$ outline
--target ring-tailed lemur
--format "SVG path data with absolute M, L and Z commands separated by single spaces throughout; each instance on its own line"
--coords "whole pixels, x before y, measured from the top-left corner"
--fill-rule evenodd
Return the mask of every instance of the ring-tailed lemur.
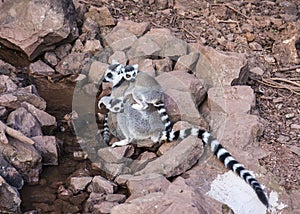
M 104 76 L 103 82 L 112 82 L 113 86 L 112 93 L 111 95 L 114 97 L 119 97 L 118 95 L 117 88 L 121 87 L 127 87 L 126 94 L 123 95 L 131 94 L 135 102 L 132 107 L 138 110 L 145 110 L 150 106 L 147 104 L 152 104 L 157 110 L 160 115 L 165 127 L 165 131 L 171 131 L 172 125 L 165 108 L 164 103 L 164 94 L 162 88 L 158 82 L 151 76 L 145 73 L 138 70 L 138 65 L 136 64 L 132 66 L 130 65 L 124 66 L 116 61 L 113 61 L 112 64 L 108 68 Z M 125 91 L 122 88 L 121 91 Z
M 248 183 L 253 188 L 261 202 L 267 207 L 269 206 L 268 199 L 260 184 L 243 165 L 238 162 L 219 142 L 218 140 L 212 137 L 210 133 L 205 130 L 196 128 L 192 128 L 176 131 L 164 130 L 162 122 L 158 117 L 159 116 L 155 110 L 150 108 L 143 110 L 138 110 L 132 107 L 132 103 L 134 99 L 126 97 L 116 97 L 102 98 L 101 102 L 106 105 L 108 102 L 108 110 L 112 109 L 112 114 L 114 114 L 116 118 L 116 122 L 115 127 L 119 128 L 125 137 L 119 139 L 125 139 L 112 146 L 129 144 L 132 140 L 147 139 L 150 137 L 155 143 L 155 139 L 159 139 L 159 142 L 168 142 L 179 139 L 183 139 L 190 135 L 196 136 L 202 140 L 204 146 L 208 145 L 214 154 L 226 167 L 234 172 Z M 151 137 L 149 132 L 142 136 L 139 134 L 141 126 L 151 127 Z M 118 112 L 113 113 L 114 109 L 113 103 L 118 103 L 118 108 L 123 100 L 124 108 Z M 123 94 L 128 94 L 127 91 L 123 91 Z M 137 77 L 143 72 L 141 72 L 135 76 Z M 149 115 L 153 116 L 148 119 Z M 128 70 L 132 72 L 132 69 Z M 146 120 L 144 119 L 146 114 Z M 159 127 L 156 130 L 155 127 Z

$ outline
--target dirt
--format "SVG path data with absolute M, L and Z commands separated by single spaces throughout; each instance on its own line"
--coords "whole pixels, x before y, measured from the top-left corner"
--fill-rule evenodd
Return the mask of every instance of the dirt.
M 261 165 L 276 176 L 276 179 L 288 192 L 300 188 L 300 161 L 299 144 L 300 136 L 299 132 L 300 118 L 300 69 L 288 60 L 284 61 L 280 59 L 285 54 L 273 46 L 284 37 L 292 36 L 294 26 L 299 17 L 300 2 L 296 0 L 292 1 L 257 1 L 253 0 L 243 1 L 190 1 L 186 0 L 176 1 L 166 1 L 160 0 L 154 1 L 109 1 L 109 3 L 99 3 L 99 1 L 88 0 L 83 2 L 99 7 L 104 6 L 108 7 L 114 18 L 139 22 L 149 21 L 152 27 L 161 27 L 168 28 L 179 38 L 191 43 L 198 42 L 215 48 L 219 50 L 246 53 L 249 61 L 249 68 L 260 67 L 264 72 L 262 77 L 252 79 L 249 83 L 253 88 L 256 94 L 256 108 L 252 110 L 254 114 L 258 114 L 264 120 L 265 128 L 264 134 L 259 141 L 261 147 L 269 152 L 269 155 L 260 160 Z M 169 2 L 168 6 L 161 9 L 155 4 L 149 4 L 149 2 L 163 3 Z M 299 55 L 299 41 L 296 41 L 295 46 Z M 110 29 L 102 29 L 104 33 Z M 180 8 L 177 3 L 181 3 Z

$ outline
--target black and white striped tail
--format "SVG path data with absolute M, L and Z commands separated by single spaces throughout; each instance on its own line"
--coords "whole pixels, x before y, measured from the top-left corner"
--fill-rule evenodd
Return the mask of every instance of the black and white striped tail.
M 168 132 L 164 131 L 161 138 L 161 141 L 165 141 L 170 142 L 174 140 L 183 139 L 190 135 L 195 136 L 201 139 L 204 145 L 208 145 L 211 149 L 215 156 L 224 164 L 226 168 L 230 169 L 242 178 L 253 188 L 261 202 L 268 208 L 269 204 L 268 199 L 260 184 L 243 165 L 238 162 L 227 150 L 220 144 L 218 140 L 212 137 L 210 133 L 204 130 L 196 128 L 190 128 L 188 129 Z
M 165 131 L 171 131 L 172 129 L 172 124 L 167 113 L 163 102 L 157 102 L 159 103 L 154 103 L 154 108 L 155 106 L 157 110 L 160 115 L 161 119 L 164 124 L 165 128 Z
M 104 123 L 103 127 L 104 125 L 103 135 L 103 139 L 106 144 L 108 144 L 110 140 L 110 134 L 108 122 L 108 114 L 107 114 L 104 119 Z

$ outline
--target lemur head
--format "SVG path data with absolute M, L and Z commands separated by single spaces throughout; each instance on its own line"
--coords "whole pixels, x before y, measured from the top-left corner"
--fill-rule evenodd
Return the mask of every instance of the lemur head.
M 104 77 L 103 82 L 112 82 L 113 86 L 115 86 L 122 80 L 123 76 L 121 72 L 124 67 L 123 65 L 114 60 L 113 60 L 112 64 L 108 67 L 105 73 Z
M 121 71 L 123 74 L 124 79 L 128 81 L 134 80 L 136 78 L 138 71 L 138 64 L 134 64 L 136 65 L 128 65 L 122 68 L 122 71 Z

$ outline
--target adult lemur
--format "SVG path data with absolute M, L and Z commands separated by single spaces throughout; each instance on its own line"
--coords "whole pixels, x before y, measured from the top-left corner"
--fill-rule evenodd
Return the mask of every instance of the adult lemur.
M 154 102 L 148 100 L 158 100 L 160 104 L 164 100 L 158 98 L 164 96 L 159 94 L 160 90 L 160 86 L 155 85 L 152 90 L 153 83 L 158 84 L 156 81 L 153 81 L 154 78 L 142 72 L 138 71 L 137 65 L 133 66 L 128 65 L 124 67 L 122 64 L 115 63 L 110 66 L 105 75 L 104 79 L 113 83 L 112 96 L 106 96 L 99 100 L 98 107 L 103 104 L 112 112 L 108 113 L 115 119 L 115 128 L 116 136 L 123 140 L 113 144 L 113 146 L 118 146 L 125 145 L 132 142 L 133 140 L 148 139 L 149 138 L 155 142 L 168 142 L 179 139 L 183 139 L 190 135 L 196 136 L 202 140 L 204 146 L 208 145 L 216 157 L 228 168 L 233 171 L 242 178 L 253 188 L 261 202 L 267 207 L 269 206 L 268 199 L 260 184 L 243 165 L 238 162 L 208 131 L 196 128 L 192 128 L 176 131 L 165 130 L 165 127 L 155 107 Z M 142 81 L 138 81 L 141 76 Z M 117 112 L 115 108 L 116 105 L 117 103 Z

